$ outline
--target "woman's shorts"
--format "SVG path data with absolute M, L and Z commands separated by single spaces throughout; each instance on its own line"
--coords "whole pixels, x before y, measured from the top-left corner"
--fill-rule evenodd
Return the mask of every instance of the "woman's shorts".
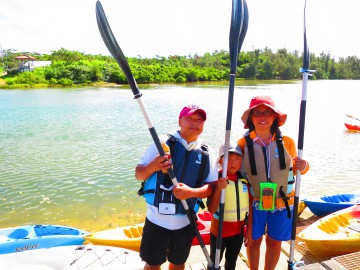
M 291 239 L 292 223 L 292 219 L 293 218 L 288 218 L 287 213 L 288 215 L 286 208 L 282 209 L 273 211 L 266 211 L 258 209 L 258 201 L 254 201 L 252 208 L 253 212 L 252 221 L 252 237 L 255 241 L 266 233 L 275 240 L 280 241 L 287 241 Z M 291 211 L 291 217 L 293 216 L 293 207 L 290 207 Z

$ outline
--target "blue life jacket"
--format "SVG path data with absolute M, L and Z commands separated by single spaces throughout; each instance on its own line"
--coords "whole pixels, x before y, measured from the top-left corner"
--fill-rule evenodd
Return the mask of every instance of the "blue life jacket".
M 185 184 L 190 187 L 195 188 L 203 186 L 206 179 L 210 171 L 210 165 L 208 156 L 207 145 L 202 145 L 201 149 L 195 149 L 188 152 L 185 148 L 175 137 L 169 135 L 169 138 L 166 142 L 170 148 L 173 167 L 174 172 L 178 181 Z M 157 171 L 142 183 L 142 187 L 137 194 L 144 196 L 146 202 L 159 208 L 159 203 L 175 203 L 176 214 L 185 214 L 185 211 L 180 200 L 177 199 L 173 196 L 172 189 L 173 184 L 169 176 L 161 171 Z M 190 198 L 186 200 L 190 209 L 198 210 L 200 201 L 199 203 L 197 198 Z

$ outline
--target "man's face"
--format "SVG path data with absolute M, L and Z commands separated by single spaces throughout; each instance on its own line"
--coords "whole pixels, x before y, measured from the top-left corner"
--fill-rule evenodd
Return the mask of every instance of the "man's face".
M 179 119 L 179 125 L 181 129 L 181 133 L 183 138 L 187 139 L 189 138 L 191 139 L 195 139 L 196 140 L 198 136 L 202 133 L 204 126 L 205 121 L 202 115 L 201 114 L 196 112 L 190 116 L 184 116 Z

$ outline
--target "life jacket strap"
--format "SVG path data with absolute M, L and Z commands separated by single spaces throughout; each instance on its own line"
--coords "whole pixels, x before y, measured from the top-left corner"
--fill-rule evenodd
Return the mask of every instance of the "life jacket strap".
M 248 150 L 250 163 L 251 169 L 251 174 L 253 175 L 257 175 L 257 172 L 255 160 L 255 155 L 254 151 L 253 140 L 251 139 L 249 134 L 245 136 L 245 139 L 247 143 Z
M 241 230 L 244 235 L 245 235 L 247 231 L 248 217 L 248 212 L 246 212 L 245 217 L 245 218 L 241 227 Z
M 280 129 L 278 128 L 276 132 L 276 142 L 279 153 L 279 155 L 280 169 L 282 170 L 286 169 L 285 156 L 284 150 L 283 139 Z
M 287 216 L 290 220 L 291 216 L 291 213 L 288 201 L 289 199 L 285 194 L 282 188 L 284 187 L 282 186 L 280 186 L 280 188 L 279 192 L 281 197 L 284 202 L 287 212 L 288 215 Z
M 237 178 L 237 179 L 235 182 L 236 201 L 236 205 L 237 221 L 241 221 L 240 218 L 240 197 L 239 190 L 238 185 L 239 187 L 239 182 L 240 180 L 242 184 L 248 184 L 247 180 L 243 178 L 243 176 L 241 172 L 239 171 L 236 172 Z M 219 178 L 222 177 L 222 174 L 219 170 L 218 175 Z M 217 210 L 215 214 L 219 216 L 219 210 L 218 212 Z M 247 213 L 246 214 L 247 216 Z
M 201 165 L 200 163 L 199 173 L 197 178 L 196 187 L 201 187 L 205 179 L 205 171 L 209 158 L 208 146 L 204 144 L 202 145 L 201 146 L 202 154 Z M 169 138 L 168 140 L 169 144 L 170 152 L 171 156 L 174 157 L 176 156 L 175 152 L 175 148 L 176 138 L 172 135 L 168 134 Z M 206 206 L 201 198 L 198 198 L 197 203 L 201 209 L 205 209 Z M 183 178 L 183 175 L 186 169 L 187 165 L 187 152 L 185 158 L 186 159 L 184 169 L 181 177 Z M 180 181 L 182 180 L 181 178 Z

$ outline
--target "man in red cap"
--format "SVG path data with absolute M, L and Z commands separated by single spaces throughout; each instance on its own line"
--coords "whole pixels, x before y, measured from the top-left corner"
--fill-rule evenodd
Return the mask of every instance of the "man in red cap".
M 147 204 L 147 212 L 143 232 L 140 250 L 140 256 L 146 263 L 144 270 L 158 270 L 167 259 L 171 270 L 183 270 L 188 257 L 194 235 L 194 230 L 191 226 L 180 200 L 186 200 L 191 210 L 198 207 L 198 198 L 204 198 L 212 195 L 212 186 L 208 184 L 216 181 L 218 177 L 216 159 L 213 149 L 208 145 L 204 144 L 200 136 L 203 130 L 206 119 L 206 112 L 202 109 L 195 105 L 188 105 L 181 110 L 178 121 L 180 129 L 164 136 L 161 141 L 166 148 L 170 148 L 172 162 L 166 157 L 160 156 L 154 143 L 149 146 L 140 162 L 135 169 L 135 176 L 137 180 L 145 180 L 144 191 Z M 172 166 L 179 184 L 174 186 L 166 171 Z
M 299 170 L 303 175 L 310 168 L 306 161 L 298 158 L 295 143 L 293 139 L 287 136 L 282 136 L 279 127 L 283 125 L 286 121 L 287 115 L 283 113 L 275 107 L 273 100 L 267 96 L 258 96 L 253 98 L 250 103 L 249 109 L 245 110 L 241 118 L 245 128 L 250 130 L 243 137 L 239 139 L 238 143 L 244 154 L 244 166 L 251 188 L 252 206 L 250 210 L 248 230 L 244 241 L 246 246 L 250 269 L 255 270 L 259 268 L 260 247 L 263 237 L 266 233 L 266 245 L 265 264 L 264 269 L 269 270 L 275 269 L 281 252 L 281 242 L 291 240 L 292 219 L 294 199 L 295 193 L 293 189 L 294 179 L 293 171 Z

